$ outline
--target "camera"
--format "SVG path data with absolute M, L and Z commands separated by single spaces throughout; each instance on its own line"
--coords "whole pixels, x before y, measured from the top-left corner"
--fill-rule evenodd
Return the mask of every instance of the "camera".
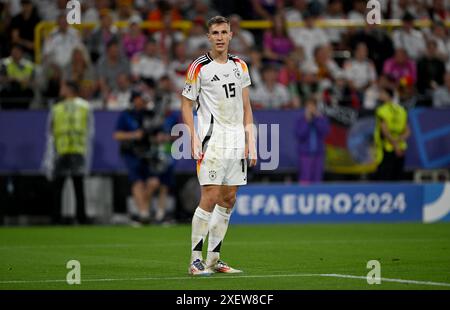
M 121 153 L 130 153 L 142 160 L 145 160 L 151 170 L 156 173 L 162 173 L 168 168 L 172 160 L 170 156 L 166 151 L 166 144 L 157 141 L 157 135 L 163 132 L 164 118 L 152 110 L 147 110 L 142 112 L 142 118 L 140 128 L 144 133 L 143 137 L 138 140 L 129 141 L 121 143 Z

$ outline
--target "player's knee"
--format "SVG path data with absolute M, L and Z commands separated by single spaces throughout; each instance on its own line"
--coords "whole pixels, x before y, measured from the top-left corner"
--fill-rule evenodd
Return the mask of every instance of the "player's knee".
M 234 205 L 236 201 L 236 194 L 234 193 L 227 193 L 222 197 L 221 206 L 225 207 L 226 208 L 233 208 Z
M 201 197 L 200 206 L 201 206 L 206 210 L 210 212 L 214 209 L 214 207 L 218 202 L 216 197 L 212 196 L 203 196 Z

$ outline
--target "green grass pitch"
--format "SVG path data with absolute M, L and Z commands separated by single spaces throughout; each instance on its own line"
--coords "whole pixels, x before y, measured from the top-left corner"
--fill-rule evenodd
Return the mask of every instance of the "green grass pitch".
M 0 289 L 133 289 L 172 290 L 273 289 L 277 290 L 292 289 L 450 289 L 450 224 L 413 224 L 329 224 L 287 225 L 231 225 L 222 248 L 222 258 L 231 265 L 244 270 L 244 274 L 234 275 L 215 274 L 207 277 L 192 277 L 187 274 L 190 251 L 190 225 L 180 225 L 169 227 L 154 226 L 142 228 L 120 227 L 48 227 L 0 228 Z M 81 285 L 68 285 L 66 281 L 66 263 L 70 260 L 78 260 L 81 265 Z M 382 280 L 381 285 L 369 285 L 365 278 L 369 270 L 366 265 L 369 260 L 379 260 Z

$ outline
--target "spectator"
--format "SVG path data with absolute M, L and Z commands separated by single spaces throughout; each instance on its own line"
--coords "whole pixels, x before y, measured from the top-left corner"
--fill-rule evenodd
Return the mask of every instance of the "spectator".
M 8 54 L 10 49 L 10 45 L 9 38 L 10 37 L 9 33 L 11 18 L 7 5 L 7 3 L 5 2 L 0 1 L 0 20 L 2 20 L 2 23 L 0 23 L 0 42 L 4 42 L 0 45 L 0 58 L 6 57 Z
M 290 32 L 290 37 L 293 41 L 297 47 L 302 47 L 305 55 L 305 60 L 310 61 L 314 60 L 314 50 L 319 46 L 325 45 L 329 43 L 328 37 L 325 32 L 321 29 L 315 27 L 315 23 L 316 19 L 312 14 L 313 13 L 306 11 L 303 17 L 304 19 L 304 28 L 292 28 Z
M 66 12 L 66 8 L 67 2 L 66 0 L 40 0 L 34 2 L 39 2 L 38 11 L 39 9 L 39 14 L 42 18 L 43 20 L 48 21 L 57 21 L 59 15 Z
M 329 0 L 327 7 L 327 12 L 324 19 L 329 22 L 339 20 L 346 19 L 343 9 L 343 5 L 341 0 Z M 331 27 L 326 30 L 329 42 L 336 48 L 342 49 L 342 38 L 345 30 L 341 28 Z
M 172 51 L 173 45 L 184 40 L 184 35 L 179 31 L 174 29 L 172 24 L 174 20 L 173 19 L 171 14 L 168 12 L 163 15 L 162 20 L 163 28 L 153 34 L 153 38 L 154 38 L 158 46 L 160 55 L 163 59 L 168 57 L 170 52 Z M 166 62 L 169 59 L 165 59 Z
M 98 24 L 100 21 L 100 14 L 99 14 L 102 9 L 98 10 L 95 6 L 94 3 L 95 1 L 83 1 L 81 4 L 82 19 L 82 23 L 94 23 Z M 99 2 L 100 1 L 96 1 L 97 2 Z
M 233 38 L 230 43 L 229 49 L 231 54 L 235 54 L 245 61 L 249 61 L 250 48 L 254 46 L 255 42 L 253 34 L 249 31 L 241 28 L 240 23 L 241 23 L 241 19 L 239 15 L 234 14 L 229 17 L 231 30 L 233 34 Z
M 23 48 L 19 45 L 14 45 L 11 50 L 11 56 L 1 60 L 0 65 L 0 107 L 3 109 L 27 109 L 30 105 L 31 101 L 34 96 L 33 88 L 34 68 L 34 64 L 23 57 Z
M 6 8 L 10 16 L 15 16 L 19 14 L 20 14 L 21 8 L 21 0 L 2 0 L 0 1 L 6 4 Z
M 280 70 L 279 75 L 279 82 L 287 87 L 289 91 L 290 95 L 292 99 L 292 106 L 295 108 L 299 107 L 301 102 L 299 92 L 298 85 L 301 79 L 301 72 L 300 68 L 303 54 L 301 52 L 301 48 L 296 51 L 291 53 L 285 60 L 283 65 Z
M 208 32 L 205 25 L 205 20 L 202 18 L 198 18 L 195 20 L 193 20 L 193 24 L 191 30 L 190 28 L 189 34 L 186 40 L 186 49 L 189 53 L 189 58 L 195 58 L 199 56 L 204 48 L 209 46 L 209 42 L 207 36 L 204 34 Z
M 108 43 L 106 54 L 100 58 L 97 64 L 97 75 L 99 79 L 99 85 L 103 100 L 104 99 L 108 98 L 111 92 L 117 89 L 117 76 L 122 73 L 129 74 L 130 72 L 130 67 L 129 63 L 125 57 L 121 57 L 121 52 L 118 41 L 112 41 Z
M 366 1 L 362 0 L 355 0 L 354 2 L 353 0 L 353 5 L 352 9 L 349 13 L 347 18 L 351 21 L 365 22 L 366 20 Z
M 286 21 L 289 22 L 300 22 L 303 20 L 302 15 L 307 11 L 308 7 L 308 1 L 306 0 L 293 0 L 292 2 L 292 6 L 287 8 L 286 7 L 285 13 Z M 289 35 L 292 28 L 288 29 Z
M 174 85 L 172 81 L 168 75 L 164 75 L 159 79 L 156 91 L 155 98 L 155 104 L 158 108 L 156 110 L 160 111 L 160 115 L 164 118 L 167 112 L 176 110 L 180 110 L 181 106 L 181 100 L 177 93 L 174 90 Z
M 89 174 L 92 145 L 94 133 L 94 118 L 88 102 L 78 97 L 78 85 L 73 82 L 65 82 L 61 89 L 61 95 L 64 99 L 52 107 L 48 122 L 48 132 L 47 149 L 44 159 L 44 166 L 46 170 L 47 177 L 53 181 L 54 204 L 53 208 L 52 221 L 55 224 L 61 224 L 61 201 L 63 188 L 66 178 L 71 178 L 74 185 L 76 200 L 76 215 L 77 219 L 80 224 L 86 224 L 90 222 L 86 214 L 85 207 L 85 200 L 83 180 L 85 176 Z M 76 135 L 77 139 L 73 139 Z
M 17 15 L 12 18 L 10 28 L 11 26 L 11 39 L 13 44 L 17 44 L 22 46 L 24 52 L 32 59 L 34 58 L 34 30 L 36 26 L 40 21 L 38 13 L 31 0 L 21 0 L 22 8 L 21 12 Z
M 414 14 L 416 13 L 414 9 L 415 9 L 410 0 L 391 0 L 390 3 L 390 18 L 393 19 L 402 19 L 402 18 L 406 13 L 410 14 Z
M 443 22 L 438 21 L 433 23 L 432 27 L 432 31 L 430 35 L 430 40 L 434 40 L 437 44 L 438 54 L 437 56 L 443 61 L 447 63 L 447 69 L 450 69 L 450 40 L 447 34 L 447 31 Z
M 70 62 L 64 70 L 64 80 L 76 82 L 80 86 L 84 84 L 89 84 L 94 86 L 95 82 L 95 73 L 93 68 L 87 51 L 84 46 L 78 46 L 73 49 L 71 60 Z
M 150 39 L 146 44 L 143 52 L 134 56 L 132 60 L 131 70 L 134 80 L 144 80 L 150 87 L 155 87 L 156 81 L 160 79 L 164 75 L 167 73 L 167 67 L 165 63 L 158 57 L 158 50 L 155 41 Z
M 263 44 L 264 48 L 264 57 L 271 62 L 282 63 L 289 53 L 293 51 L 295 47 L 292 41 L 289 37 L 287 33 L 286 23 L 284 18 L 282 14 L 276 14 L 273 19 L 273 25 L 271 29 L 266 31 L 264 34 Z
M 298 84 L 300 100 L 303 104 L 309 98 L 314 96 L 320 91 L 319 86 L 318 69 L 316 65 L 310 62 L 311 63 L 306 63 L 302 64 L 301 71 L 302 74 L 300 83 Z
M 427 51 L 425 55 L 418 60 L 417 67 L 417 87 L 419 94 L 426 95 L 431 94 L 431 91 L 437 88 L 443 84 L 443 79 L 445 72 L 445 63 L 440 59 L 438 53 L 437 44 L 434 40 L 427 41 Z
M 433 20 L 438 20 L 445 21 L 449 19 L 450 18 L 450 14 L 448 8 L 448 1 L 442 0 L 432 0 L 432 6 L 430 10 L 429 9 L 430 18 Z
M 200 18 L 207 20 L 215 16 L 220 15 L 218 11 L 214 9 L 213 4 L 211 0 L 192 0 L 193 4 L 192 3 L 192 8 L 188 11 L 186 15 L 186 19 L 190 20 L 194 20 Z
M 395 51 L 395 55 L 391 58 L 385 61 L 383 69 L 383 74 L 387 75 L 393 78 L 397 85 L 400 86 L 400 84 L 407 85 L 411 87 L 415 84 L 417 79 L 416 64 L 414 61 L 409 58 L 406 49 L 400 48 Z
M 394 90 L 396 87 L 396 83 L 389 77 L 385 75 L 381 75 L 377 81 L 365 90 L 362 109 L 360 112 L 361 116 L 363 114 L 373 115 L 376 108 L 377 108 L 381 92 L 386 88 Z M 393 100 L 395 103 L 399 103 L 399 99 L 397 94 L 395 92 Z
M 173 58 L 168 67 L 168 74 L 171 80 L 173 81 L 176 93 L 181 94 L 182 90 L 185 85 L 185 79 L 188 68 L 191 62 L 191 60 L 187 58 L 185 44 L 182 42 L 178 42 L 180 43 L 175 44 L 174 49 Z
M 105 54 L 108 43 L 112 41 L 118 41 L 119 39 L 117 28 L 113 24 L 113 20 L 109 11 L 110 10 L 103 10 L 100 14 L 100 27 L 94 30 L 93 33 L 88 36 L 87 41 L 87 46 L 89 50 L 91 58 L 94 63 L 99 59 L 99 57 Z
M 273 15 L 279 14 L 282 10 L 284 6 L 284 0 L 251 0 L 251 3 L 253 8 L 253 12 L 255 19 L 258 19 L 271 20 Z
M 118 86 L 116 90 L 112 91 L 108 97 L 106 104 L 106 109 L 111 110 L 124 110 L 130 107 L 131 91 L 130 87 L 131 83 L 130 79 L 128 75 L 124 73 L 120 73 L 117 77 L 117 86 Z
M 332 58 L 332 47 L 329 45 L 324 45 L 316 48 L 314 52 L 314 63 L 317 67 L 318 71 L 318 76 L 322 84 L 327 85 L 335 81 L 339 77 L 344 77 L 343 70 L 339 66 Z
M 146 36 L 143 33 L 140 27 L 142 20 L 139 16 L 134 16 L 129 19 L 129 31 L 123 35 L 122 40 L 123 48 L 128 59 L 130 59 L 136 54 L 143 51 L 147 40 Z
M 38 79 L 37 82 L 41 91 L 42 95 L 42 100 L 46 107 L 51 107 L 59 98 L 60 90 L 62 86 L 63 76 L 63 70 L 55 64 L 51 63 L 44 67 L 42 74 L 42 79 Z
M 413 15 L 416 16 L 417 19 L 424 21 L 424 20 L 428 20 L 430 19 L 428 10 L 427 3 L 424 3 L 428 0 L 416 0 L 412 5 L 414 9 L 414 11 Z
M 406 141 L 411 133 L 408 124 L 408 118 L 407 111 L 400 105 L 393 102 L 394 94 L 393 90 L 389 88 L 385 88 L 380 95 L 380 100 L 384 103 L 376 109 L 376 125 L 374 137 L 376 149 L 376 162 L 378 165 L 375 176 L 376 180 L 383 181 L 388 181 L 401 180 L 404 167 L 405 154 L 407 147 Z
M 444 78 L 444 85 L 440 87 L 437 88 L 433 93 L 433 107 L 440 108 L 450 108 L 450 72 L 446 72 Z
M 253 104 L 255 108 L 272 109 L 288 108 L 291 103 L 291 99 L 287 87 L 277 82 L 278 74 L 278 70 L 273 66 L 268 66 L 263 69 L 262 76 L 262 84 L 257 87 L 255 91 L 251 92 L 250 95 Z
M 119 41 L 119 37 L 117 27 L 113 25 L 113 20 L 111 14 L 109 10 L 104 10 L 100 12 L 100 26 L 87 36 L 86 41 L 86 45 L 88 49 L 91 56 L 92 62 L 96 63 L 98 59 L 106 53 L 106 47 L 110 41 Z
M 344 63 L 344 69 L 346 77 L 350 88 L 358 93 L 362 98 L 362 93 L 373 83 L 377 80 L 376 70 L 373 63 L 368 57 L 368 52 L 366 44 L 362 42 L 356 46 L 354 53 L 354 58 L 349 60 Z
M 296 134 L 298 141 L 299 167 L 299 182 L 303 184 L 316 183 L 321 181 L 323 176 L 325 155 L 325 139 L 328 134 L 330 127 L 327 117 L 321 114 L 318 109 L 316 101 L 312 96 L 305 101 L 305 107 L 301 111 L 300 117 L 296 124 Z
M 263 57 L 262 53 L 258 50 L 260 49 L 253 48 L 250 52 L 249 72 L 252 79 L 252 83 L 251 87 L 254 89 L 258 88 L 262 84 L 262 80 L 263 60 L 262 62 Z
M 69 64 L 72 54 L 72 53 L 76 46 L 82 45 L 78 31 L 68 26 L 65 14 L 61 14 L 58 18 L 58 27 L 54 29 L 46 40 L 44 44 L 43 51 L 44 61 L 46 64 L 50 63 L 54 63 L 60 67 L 61 69 L 65 67 Z
M 133 5 L 133 1 L 131 0 L 117 0 L 117 17 L 118 21 L 128 21 L 133 18 L 140 18 L 138 12 L 134 10 Z
M 395 49 L 402 48 L 407 51 L 409 57 L 415 60 L 419 59 L 425 52 L 426 48 L 425 40 L 421 31 L 414 29 L 414 16 L 406 12 L 402 20 L 403 24 L 402 28 L 393 32 L 393 40 Z
M 159 178 L 150 170 L 148 161 L 146 159 L 145 155 L 151 147 L 149 132 L 146 132 L 144 123 L 148 114 L 146 111 L 146 102 L 141 92 L 133 91 L 131 96 L 132 108 L 122 112 L 119 117 L 114 135 L 114 139 L 120 142 L 120 152 L 128 171 L 128 177 L 131 184 L 131 190 L 134 202 L 139 211 L 138 221 L 144 224 L 149 222 L 150 218 L 150 213 L 149 209 L 153 194 L 157 190 L 160 185 Z
M 149 12 L 147 19 L 152 22 L 158 21 L 162 22 L 163 20 L 163 16 L 167 14 L 169 14 L 171 20 L 174 21 L 179 21 L 183 19 L 181 14 L 177 8 L 172 6 L 169 2 L 170 1 L 162 0 L 158 0 L 157 3 L 157 7 Z
M 349 40 L 351 49 L 355 50 L 358 43 L 363 42 L 365 43 L 368 49 L 369 54 L 368 56 L 374 63 L 378 74 L 382 74 L 384 62 L 394 54 L 393 44 L 391 38 L 379 27 L 375 25 L 367 24 L 363 30 L 359 30 L 351 36 Z

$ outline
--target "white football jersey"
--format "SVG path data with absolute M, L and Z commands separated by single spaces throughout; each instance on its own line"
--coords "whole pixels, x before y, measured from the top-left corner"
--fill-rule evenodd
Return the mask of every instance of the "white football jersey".
M 197 102 L 197 114 L 198 118 L 197 129 L 198 134 L 204 148 L 206 143 L 225 148 L 245 148 L 245 135 L 243 121 L 243 106 L 242 89 L 251 85 L 251 81 L 247 65 L 244 61 L 235 56 L 229 55 L 227 63 L 223 64 L 214 61 L 207 53 L 194 61 L 189 67 L 186 77 L 186 82 L 182 95 L 191 100 Z

